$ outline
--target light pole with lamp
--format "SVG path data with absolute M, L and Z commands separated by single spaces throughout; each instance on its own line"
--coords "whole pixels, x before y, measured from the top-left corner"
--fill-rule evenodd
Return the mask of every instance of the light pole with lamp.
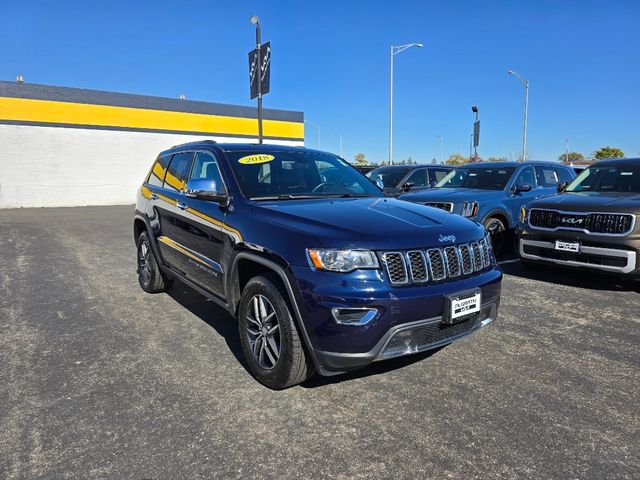
M 394 68 L 394 56 L 409 48 L 413 47 L 422 48 L 424 44 L 420 43 L 413 43 L 409 44 L 396 46 L 391 45 L 390 52 L 390 111 L 389 134 L 389 164 L 393 166 L 393 90 Z
M 519 74 L 512 70 L 508 70 L 508 74 L 513 75 L 522 83 L 525 88 L 525 98 L 524 117 L 523 138 L 522 157 L 522 161 L 526 161 L 526 139 L 527 127 L 528 105 L 528 101 L 529 81 L 520 76 Z

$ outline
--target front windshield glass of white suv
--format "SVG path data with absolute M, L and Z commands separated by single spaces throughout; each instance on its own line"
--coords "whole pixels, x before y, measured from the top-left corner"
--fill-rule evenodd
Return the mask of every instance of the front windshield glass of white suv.
M 476 167 L 474 168 L 458 168 L 450 172 L 441 180 L 435 186 L 435 188 L 468 188 L 494 190 L 503 190 L 507 184 L 516 167 L 505 167 L 497 168 L 493 167 L 489 168 Z
M 233 151 L 226 154 L 244 196 L 254 200 L 261 200 L 330 197 L 383 197 L 384 195 L 376 185 L 342 159 L 330 153 L 297 151 L 271 151 L 267 153 Z
M 640 166 L 604 166 L 600 167 L 594 166 L 585 170 L 568 185 L 564 192 L 597 192 L 606 193 L 610 192 L 617 193 L 640 193 Z

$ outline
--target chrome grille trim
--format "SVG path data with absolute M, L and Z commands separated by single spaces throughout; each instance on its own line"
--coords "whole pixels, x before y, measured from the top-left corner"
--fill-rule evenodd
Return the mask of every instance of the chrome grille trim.
M 412 282 L 419 283 L 423 282 L 427 282 L 429 278 L 428 271 L 428 267 L 423 252 L 418 250 L 408 251 L 406 254 L 409 271 Z
M 391 284 L 397 286 L 414 285 L 443 281 L 473 274 L 491 266 L 493 261 L 493 254 L 489 238 L 485 237 L 481 240 L 469 243 L 419 250 L 395 251 L 379 252 L 379 256 Z
M 387 271 L 391 283 L 395 285 L 400 285 L 407 284 L 409 280 L 404 255 L 399 252 L 386 252 L 382 254 L 382 259 Z
M 444 261 L 444 257 L 441 249 L 437 248 L 426 250 L 427 255 L 426 257 L 428 262 L 429 268 L 430 277 L 435 281 L 439 281 L 445 279 L 447 275 L 446 267 Z
M 624 236 L 634 231 L 636 222 L 636 215 L 629 213 L 607 212 L 581 212 L 539 208 L 533 208 L 528 212 L 527 223 L 530 227 L 541 230 L 550 231 L 564 230 L 569 231 L 578 231 L 589 235 L 608 236 Z M 582 227 L 573 227 L 561 224 L 560 219 L 563 216 L 570 216 L 584 219 L 584 223 Z
M 461 261 L 462 271 L 463 275 L 467 275 L 473 273 L 474 269 L 473 256 L 472 250 L 468 244 L 464 244 L 459 246 L 461 257 Z
M 460 261 L 460 255 L 458 247 L 449 246 L 444 248 L 444 256 L 448 274 L 449 277 L 456 277 L 461 274 Z

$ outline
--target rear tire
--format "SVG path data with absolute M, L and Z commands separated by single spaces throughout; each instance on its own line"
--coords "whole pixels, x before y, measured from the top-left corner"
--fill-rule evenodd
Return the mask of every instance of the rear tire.
M 171 287 L 173 280 L 165 276 L 160 269 L 151 246 L 147 232 L 142 232 L 137 240 L 137 266 L 138 280 L 141 287 L 146 293 L 160 293 L 166 291 Z
M 257 381 L 272 389 L 283 389 L 299 384 L 314 374 L 314 368 L 302 342 L 286 299 L 286 295 L 277 277 L 266 275 L 252 278 L 243 289 L 238 315 L 240 339 L 248 370 Z

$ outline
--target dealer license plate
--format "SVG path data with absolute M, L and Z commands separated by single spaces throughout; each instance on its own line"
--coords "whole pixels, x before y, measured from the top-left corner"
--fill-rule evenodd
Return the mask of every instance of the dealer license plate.
M 450 317 L 451 321 L 473 313 L 479 312 L 481 307 L 481 292 L 476 292 L 470 295 L 458 296 L 450 296 Z
M 555 250 L 565 251 L 569 252 L 578 253 L 580 252 L 580 243 L 576 242 L 570 242 L 558 240 L 556 240 L 555 243 Z

